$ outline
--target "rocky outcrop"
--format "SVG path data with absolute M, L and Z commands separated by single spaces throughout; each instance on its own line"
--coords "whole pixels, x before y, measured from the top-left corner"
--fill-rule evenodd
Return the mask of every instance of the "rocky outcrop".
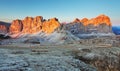
M 73 24 L 69 24 L 72 26 L 69 26 L 69 30 L 72 31 L 70 32 L 74 34 L 73 31 L 76 32 L 78 33 L 76 34 L 86 33 L 84 34 L 88 33 L 86 34 L 97 33 L 111 33 L 112 31 L 112 27 L 111 22 L 109 17 L 104 15 L 99 15 L 98 17 L 90 19 L 90 20 L 86 18 L 81 19 L 83 20 L 76 19 L 71 23 Z
M 22 19 L 23 27 L 23 28 L 22 32 L 25 33 L 30 33 L 30 34 L 38 32 L 42 29 L 43 17 L 42 16 L 38 16 L 34 18 L 30 17 L 26 17 L 23 21 Z
M 10 23 L 2 22 L 0 20 L 0 34 L 5 34 L 9 32 L 8 30 L 10 25 Z
M 73 22 L 74 23 L 80 23 L 80 19 L 76 18 Z
M 103 23 L 104 23 L 108 26 L 111 26 L 111 22 L 109 17 L 105 15 L 100 15 L 95 18 L 89 19 L 91 20 L 85 19 L 82 20 L 85 22 L 82 23 L 86 26 L 88 26 L 90 24 L 94 24 L 92 25 L 97 26 Z M 85 20 L 86 21 L 84 21 L 84 20 Z
M 13 21 L 11 27 L 10 25 L 10 29 L 9 29 L 11 34 L 14 34 L 22 32 L 22 33 L 27 34 L 25 33 L 30 34 L 36 33 L 42 31 L 48 34 L 53 32 L 54 30 L 60 26 L 60 24 L 56 18 L 51 19 L 47 21 L 44 21 L 42 16 L 38 16 L 34 18 L 32 17 L 27 17 L 23 20 L 18 20 L 18 19 Z
M 85 23 L 89 20 L 87 18 L 83 18 L 81 21 L 81 23 L 84 23 L 84 25 L 88 25 Z
M 64 26 L 66 30 L 70 31 L 71 33 L 75 35 L 76 34 L 80 34 L 84 33 L 84 25 L 82 23 L 78 22 L 79 23 L 74 23 L 73 25 L 73 23 L 62 25 Z
M 94 32 L 103 33 L 107 33 L 112 32 L 111 29 L 112 31 L 111 26 L 112 28 L 111 22 L 109 17 L 104 15 L 99 15 L 98 17 L 94 18 L 91 19 L 86 22 L 84 22 L 85 28 L 86 26 L 86 31 L 90 33 L 94 31 Z
M 98 70 L 96 71 L 119 71 L 120 70 L 119 66 L 120 68 L 120 60 L 119 55 L 120 57 L 120 51 L 119 47 L 110 48 L 105 46 L 100 45 L 103 47 L 98 46 L 96 47 L 89 45 L 88 47 L 81 48 L 77 49 L 79 50 L 73 51 L 73 55 L 75 55 L 75 59 L 76 58 L 85 62 L 86 63 L 96 67 Z
M 60 28 L 60 22 L 59 24 L 58 19 L 54 18 L 51 19 L 50 19 L 47 21 L 43 22 L 43 24 L 42 28 L 43 32 L 47 33 L 51 33 L 55 31 L 54 30 L 58 28 L 59 26 Z
M 13 24 L 11 25 L 9 30 L 11 34 L 15 34 L 20 32 L 24 34 L 31 34 L 39 32 L 44 32 L 42 33 L 50 34 L 56 30 L 58 28 L 63 28 L 68 31 L 69 31 L 73 34 L 77 35 L 84 34 L 99 33 L 106 33 L 104 34 L 112 33 L 112 29 L 111 26 L 112 28 L 111 22 L 109 17 L 105 15 L 99 15 L 98 17 L 90 19 L 84 18 L 80 20 L 81 19 L 76 18 L 73 22 L 66 24 L 60 25 L 59 21 L 57 20 L 59 19 L 53 18 L 48 20 L 44 20 L 42 16 L 38 16 L 34 18 L 32 17 L 27 17 L 23 20 L 15 20 L 11 23 Z M 60 27 L 60 26 L 64 26 L 65 27 Z
M 11 34 L 15 34 L 21 32 L 23 28 L 23 26 L 22 21 L 17 19 L 18 20 L 13 20 L 13 21 L 10 27 L 9 31 Z

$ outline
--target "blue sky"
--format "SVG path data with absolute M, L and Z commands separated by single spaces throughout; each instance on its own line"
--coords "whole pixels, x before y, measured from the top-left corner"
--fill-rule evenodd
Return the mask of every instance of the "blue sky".
M 97 16 L 101 14 L 104 14 L 110 17 L 113 24 L 114 25 L 120 25 L 120 0 L 0 0 L 0 20 L 2 21 L 11 22 L 13 20 L 18 18 L 19 19 L 23 19 L 27 16 L 31 16 L 33 17 L 38 16 L 42 16 L 46 19 L 52 18 L 54 17 L 56 17 L 61 21 L 59 22 L 72 21 L 76 18 L 80 18 L 81 19 L 85 17 L 89 18 L 89 19 Z

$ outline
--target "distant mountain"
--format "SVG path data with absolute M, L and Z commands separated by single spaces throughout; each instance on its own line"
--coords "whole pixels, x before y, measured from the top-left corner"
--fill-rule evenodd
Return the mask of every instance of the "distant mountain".
M 22 34 L 32 34 L 30 35 L 37 33 L 42 32 L 40 33 L 45 33 L 46 35 L 50 35 L 55 32 L 57 32 L 57 29 L 64 29 L 62 30 L 67 31 L 76 36 L 80 38 L 82 35 L 82 39 L 85 35 L 89 35 L 88 36 L 92 34 L 94 36 L 99 36 L 101 34 L 106 34 L 104 35 L 111 33 L 112 33 L 112 28 L 111 24 L 112 25 L 109 17 L 105 15 L 100 15 L 96 17 L 91 19 L 84 18 L 80 20 L 81 19 L 77 18 L 73 21 L 69 23 L 65 24 L 61 24 L 57 18 L 53 18 L 46 20 L 41 16 L 31 17 L 26 17 L 25 19 L 21 20 L 17 19 L 12 21 L 11 25 L 10 23 L 0 22 L 0 33 L 7 34 L 5 33 L 9 33 L 9 35 L 13 35 L 17 34 L 17 36 L 15 37 L 17 37 Z
M 4 26 L 9 27 L 11 23 L 0 21 L 0 25 L 6 25 Z
M 120 35 L 120 26 L 113 26 L 112 28 L 113 32 L 117 35 Z
M 0 34 L 5 34 L 9 32 L 10 23 L 8 23 L 0 21 Z
M 49 34 L 53 32 L 54 32 L 54 30 L 60 26 L 60 24 L 57 18 L 53 18 L 48 20 L 43 19 L 43 17 L 41 16 L 37 16 L 35 17 L 26 17 L 26 18 L 22 20 L 17 20 L 19 19 L 13 20 L 13 21 L 9 29 L 9 33 L 14 34 L 20 33 L 21 32 L 25 34 L 33 34 L 41 31 L 46 33 Z

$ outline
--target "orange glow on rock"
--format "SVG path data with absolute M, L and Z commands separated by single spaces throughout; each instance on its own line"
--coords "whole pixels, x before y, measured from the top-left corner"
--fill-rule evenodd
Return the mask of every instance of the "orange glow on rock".
M 32 34 L 37 32 L 42 31 L 49 34 L 50 33 L 51 33 L 57 28 L 61 25 L 60 24 L 56 18 L 51 19 L 47 21 L 43 21 L 43 17 L 42 16 L 38 16 L 34 18 L 30 17 L 27 17 L 23 20 L 18 20 L 18 19 L 13 21 L 11 25 L 9 30 L 11 34 L 16 34 L 21 32 L 24 33 Z
M 50 33 L 54 32 L 54 30 L 58 28 L 59 26 L 60 28 L 60 22 L 59 24 L 58 19 L 54 18 L 51 19 L 47 21 L 43 22 L 43 24 L 42 28 L 43 32 L 50 34 Z

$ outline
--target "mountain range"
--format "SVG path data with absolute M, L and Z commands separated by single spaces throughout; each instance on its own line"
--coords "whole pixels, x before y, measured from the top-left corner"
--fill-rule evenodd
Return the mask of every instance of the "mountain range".
M 6 34 L 10 36 L 12 38 L 23 38 L 27 39 L 24 41 L 31 41 L 31 39 L 36 41 L 37 40 L 41 42 L 45 41 L 54 42 L 54 43 L 58 41 L 61 43 L 63 43 L 67 41 L 67 42 L 70 41 L 74 41 L 85 38 L 98 37 L 105 36 L 109 36 L 113 35 L 112 26 L 111 22 L 109 17 L 105 15 L 100 15 L 96 17 L 91 19 L 84 18 L 80 20 L 80 19 L 77 18 L 73 21 L 69 23 L 60 23 L 58 19 L 56 18 L 52 18 L 47 20 L 45 19 L 41 16 L 31 17 L 27 17 L 22 20 L 17 19 L 12 21 L 12 23 L 11 24 L 7 23 L 8 25 L 6 26 L 4 22 L 4 25 L 2 24 L 0 24 L 0 31 L 2 34 Z
M 57 18 L 53 18 L 48 20 L 43 19 L 43 18 L 42 16 L 38 16 L 34 18 L 32 17 L 26 17 L 25 19 L 21 20 L 18 19 L 14 20 L 13 21 L 11 24 L 7 25 L 7 28 L 10 28 L 6 30 L 9 32 L 7 33 L 14 34 L 21 32 L 24 33 L 30 33 L 28 34 L 33 33 L 35 33 L 41 31 L 42 31 L 46 33 L 52 33 L 54 30 L 62 25 L 64 24 L 62 24 L 60 23 Z M 73 25 L 78 24 L 79 24 L 79 31 L 84 32 L 91 32 L 95 31 L 98 32 L 96 31 L 107 33 L 107 32 L 111 32 L 111 25 L 112 25 L 110 21 L 110 18 L 107 16 L 103 15 L 99 15 L 98 17 L 90 19 L 85 18 L 81 19 L 81 20 L 77 18 L 72 22 L 71 22 L 66 25 L 63 26 L 67 26 L 65 27 L 69 26 L 67 25 L 71 26 L 71 29 Z M 0 24 L 2 27 L 1 26 L 0 30 L 2 30 L 1 28 L 3 27 L 5 23 L 4 22 L 0 22 Z M 102 29 L 106 28 L 105 29 L 105 30 Z M 5 27 L 6 29 L 6 24 Z

